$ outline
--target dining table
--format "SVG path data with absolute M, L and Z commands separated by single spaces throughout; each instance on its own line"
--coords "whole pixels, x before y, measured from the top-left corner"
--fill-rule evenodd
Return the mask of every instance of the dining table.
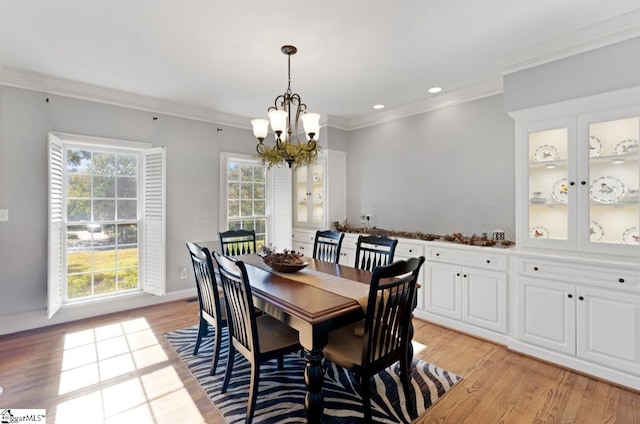
M 304 351 L 305 368 L 304 377 L 306 392 L 304 405 L 307 422 L 318 423 L 322 421 L 324 400 L 322 390 L 324 379 L 323 356 L 323 348 L 327 344 L 329 332 L 364 318 L 364 314 L 372 273 L 364 270 L 305 257 L 301 258 L 308 263 L 307 267 L 295 273 L 275 272 L 267 266 L 258 254 L 238 255 L 233 258 L 245 263 L 255 306 L 266 313 L 295 329 L 299 332 L 299 341 Z

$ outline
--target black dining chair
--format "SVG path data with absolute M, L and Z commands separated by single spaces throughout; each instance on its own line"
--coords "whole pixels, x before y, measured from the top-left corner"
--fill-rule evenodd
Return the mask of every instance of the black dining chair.
M 219 232 L 219 237 L 222 254 L 228 256 L 235 256 L 244 254 L 257 253 L 256 242 L 256 235 L 255 230 L 247 230 L 242 229 L 238 230 L 231 230 L 223 232 Z
M 235 351 L 240 353 L 251 363 L 251 376 L 246 417 L 246 423 L 251 423 L 255 410 L 260 374 L 260 364 L 273 359 L 278 359 L 278 369 L 283 369 L 283 355 L 301 350 L 299 335 L 297 331 L 267 314 L 255 315 L 251 288 L 244 263 L 214 252 L 214 257 L 218 265 L 221 280 L 226 300 L 230 341 L 227 367 L 221 393 L 226 393 L 233 370 Z
M 325 231 L 317 231 L 315 235 L 313 251 L 313 258 L 337 264 L 339 262 L 342 243 L 345 234 L 332 230 L 327 230 Z
M 411 325 L 416 296 L 418 275 L 426 258 L 422 257 L 394 262 L 386 266 L 375 267 L 373 271 L 365 316 L 364 320 L 330 332 L 328 343 L 324 349 L 325 358 L 337 365 L 351 371 L 359 378 L 361 385 L 360 391 L 363 399 L 365 423 L 373 422 L 372 415 L 370 378 L 398 361 L 400 368 L 400 378 L 407 403 L 411 411 L 415 411 L 415 401 L 410 391 L 412 354 L 411 343 L 413 332 Z
M 357 241 L 355 267 L 367 271 L 371 271 L 377 266 L 384 266 L 393 262 L 396 247 L 399 240 L 382 236 L 372 235 L 364 236 L 360 235 Z
M 199 328 L 193 355 L 197 355 L 203 337 L 207 335 L 210 324 L 214 329 L 213 357 L 210 375 L 214 375 L 217 367 L 222 335 L 222 329 L 227 326 L 227 317 L 224 297 L 220 295 L 210 252 L 207 248 L 203 248 L 195 243 L 188 242 L 186 244 L 191 256 L 197 289 L 197 295 L 199 306 Z

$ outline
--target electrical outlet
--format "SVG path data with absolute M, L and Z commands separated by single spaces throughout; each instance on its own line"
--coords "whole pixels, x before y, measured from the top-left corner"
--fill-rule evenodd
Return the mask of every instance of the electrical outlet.
M 180 268 L 180 278 L 183 279 L 187 279 L 187 267 L 184 266 Z

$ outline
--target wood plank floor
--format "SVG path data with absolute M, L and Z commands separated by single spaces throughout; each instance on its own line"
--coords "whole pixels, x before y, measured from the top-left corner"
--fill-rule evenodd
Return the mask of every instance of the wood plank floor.
M 162 333 L 197 323 L 197 303 L 176 302 L 0 337 L 0 385 L 4 391 L 0 398 L 0 408 L 46 408 L 47 422 L 60 424 L 97 422 L 120 423 L 223 423 L 222 418 L 164 338 Z M 463 376 L 464 380 L 418 420 L 418 424 L 433 423 L 473 424 L 496 423 L 640 423 L 640 394 L 508 351 L 503 347 L 449 330 L 420 320 L 415 320 L 415 356 Z

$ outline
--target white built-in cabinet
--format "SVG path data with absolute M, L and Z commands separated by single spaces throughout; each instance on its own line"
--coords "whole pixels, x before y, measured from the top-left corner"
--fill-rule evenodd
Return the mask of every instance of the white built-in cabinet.
M 485 338 L 501 342 L 506 342 L 508 311 L 507 307 L 508 257 L 504 250 L 491 248 L 470 248 L 466 246 L 448 246 L 432 243 L 426 246 L 427 258 L 425 267 L 424 298 L 423 312 L 416 315 L 456 329 L 478 335 Z
M 510 113 L 516 121 L 516 235 L 517 247 L 512 254 L 511 291 L 513 331 L 508 344 L 510 348 L 640 390 L 640 247 L 638 230 L 640 226 L 640 156 L 637 148 L 640 137 L 640 87 L 626 89 Z
M 517 274 L 517 322 L 515 339 L 510 346 L 514 349 L 559 362 L 581 370 L 639 388 L 640 384 L 640 271 L 635 267 L 619 264 L 613 266 L 591 261 L 519 256 L 516 260 Z M 565 355 L 559 358 L 555 356 L 556 352 Z
M 511 113 L 516 119 L 516 162 L 517 181 L 516 204 L 517 219 L 516 238 L 519 246 L 524 246 L 631 256 L 640 256 L 640 158 L 638 144 L 640 137 L 640 102 L 625 93 L 567 103 L 563 105 Z
M 327 150 L 320 154 L 315 164 L 296 168 L 293 172 L 293 228 L 311 228 L 324 230 L 333 227 L 334 222 L 342 222 L 346 217 L 346 152 Z

